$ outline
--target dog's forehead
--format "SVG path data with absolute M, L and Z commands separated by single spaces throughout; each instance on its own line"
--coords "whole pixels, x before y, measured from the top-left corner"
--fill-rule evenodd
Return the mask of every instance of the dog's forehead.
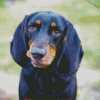
M 56 13 L 52 12 L 41 12 L 37 14 L 36 17 L 40 17 L 42 19 L 48 18 L 49 19 L 54 19 L 52 18 L 56 19 L 59 19 L 60 17 L 61 16 Z
M 38 12 L 36 15 L 32 16 L 31 17 L 29 21 L 30 23 L 34 23 L 38 20 L 39 20 L 43 23 L 44 21 L 46 23 L 51 22 L 55 22 L 55 23 L 60 25 L 61 23 L 62 25 L 62 19 L 60 15 L 54 12 Z

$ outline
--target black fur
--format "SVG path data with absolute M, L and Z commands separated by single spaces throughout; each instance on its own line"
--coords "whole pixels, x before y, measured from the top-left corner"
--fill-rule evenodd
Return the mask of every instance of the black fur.
M 19 87 L 19 99 L 22 100 L 28 99 L 35 100 L 75 100 L 76 98 L 77 89 L 76 72 L 78 69 L 82 58 L 84 53 L 82 49 L 81 43 L 79 38 L 72 24 L 66 19 L 62 16 L 58 14 L 51 11 L 42 11 L 26 16 L 25 16 L 24 20 L 20 23 L 15 32 L 14 35 L 13 39 L 11 43 L 11 49 L 10 47 L 11 54 L 16 63 L 20 65 L 22 67 L 20 80 Z M 30 40 L 34 40 L 35 39 L 37 34 L 42 34 L 40 35 L 39 35 L 37 40 L 43 41 L 44 43 L 44 40 L 46 41 L 50 40 L 50 43 L 54 45 L 57 49 L 57 53 L 55 58 L 53 62 L 46 69 L 38 68 L 34 68 L 30 61 L 30 60 L 26 55 L 27 50 L 29 49 L 28 45 L 28 41 Z M 35 20 L 41 20 L 41 22 L 46 22 L 40 25 L 42 26 L 37 26 L 37 31 L 33 34 L 29 29 L 27 35 L 25 35 L 25 28 L 28 27 L 33 24 Z M 49 27 L 47 26 L 52 22 L 56 22 L 58 26 L 57 27 L 61 32 L 60 36 L 52 35 L 52 29 Z M 63 42 L 64 37 L 66 37 L 66 41 Z M 62 48 L 58 49 L 58 47 L 60 44 Z M 43 40 L 44 37 L 45 39 Z

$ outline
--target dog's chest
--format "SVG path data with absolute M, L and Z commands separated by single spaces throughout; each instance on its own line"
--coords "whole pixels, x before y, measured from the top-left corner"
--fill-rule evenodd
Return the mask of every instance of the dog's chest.
M 58 77 L 55 76 L 51 77 L 47 78 L 49 77 L 40 77 L 42 76 L 38 77 L 36 80 L 37 85 L 38 83 L 36 90 L 37 88 L 37 92 L 39 90 L 40 91 L 41 89 L 41 92 L 49 94 L 53 94 L 57 92 L 55 91 L 59 92 L 63 91 L 64 87 L 65 89 L 66 84 L 65 84 L 63 80 L 62 82 L 62 79 Z M 33 83 L 34 85 L 34 82 Z

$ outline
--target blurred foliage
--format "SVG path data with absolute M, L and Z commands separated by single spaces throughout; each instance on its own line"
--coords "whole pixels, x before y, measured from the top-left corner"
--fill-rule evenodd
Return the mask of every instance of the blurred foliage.
M 98 81 L 93 84 L 93 88 L 99 91 L 100 91 L 100 81 Z
M 77 91 L 76 100 L 79 100 L 77 99 L 81 96 L 80 95 Z
M 84 17 L 79 18 L 79 22 L 86 23 L 84 24 L 96 23 L 100 25 L 100 15 L 97 16 L 93 15 L 95 16 L 91 15 L 87 15 L 89 16 L 85 15 Z
M 100 48 L 98 48 L 94 51 L 91 50 L 87 48 L 84 49 L 85 53 L 85 58 L 88 62 L 90 64 L 91 68 L 96 68 L 100 70 Z
M 86 25 L 87 24 L 96 23 L 100 25 L 100 10 L 98 10 L 93 6 L 88 3 L 89 2 L 84 2 L 84 0 L 80 0 L 80 3 L 79 0 L 72 0 L 74 1 L 70 4 L 72 5 L 67 5 L 67 3 L 65 3 L 59 6 L 59 10 L 63 11 L 67 13 L 68 13 L 68 17 L 70 21 L 71 21 L 75 24 L 79 24 L 83 23 L 83 26 L 85 24 Z
M 6 0 L 0 0 L 0 8 L 3 7 L 4 7 L 5 1 Z

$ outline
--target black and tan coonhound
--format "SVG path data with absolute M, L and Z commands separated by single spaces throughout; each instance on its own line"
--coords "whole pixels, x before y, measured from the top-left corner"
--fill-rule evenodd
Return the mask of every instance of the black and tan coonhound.
M 72 24 L 65 18 L 61 15 L 51 11 L 40 11 L 29 15 L 25 16 L 24 20 L 20 23 L 15 32 L 14 35 L 13 39 L 10 46 L 11 46 L 10 50 L 12 56 L 16 63 L 20 65 L 22 68 L 20 77 L 19 90 L 19 99 L 22 100 L 74 100 L 76 99 L 77 87 L 76 76 L 76 72 L 78 69 L 84 52 L 83 52 L 80 40 L 77 33 L 74 28 Z

